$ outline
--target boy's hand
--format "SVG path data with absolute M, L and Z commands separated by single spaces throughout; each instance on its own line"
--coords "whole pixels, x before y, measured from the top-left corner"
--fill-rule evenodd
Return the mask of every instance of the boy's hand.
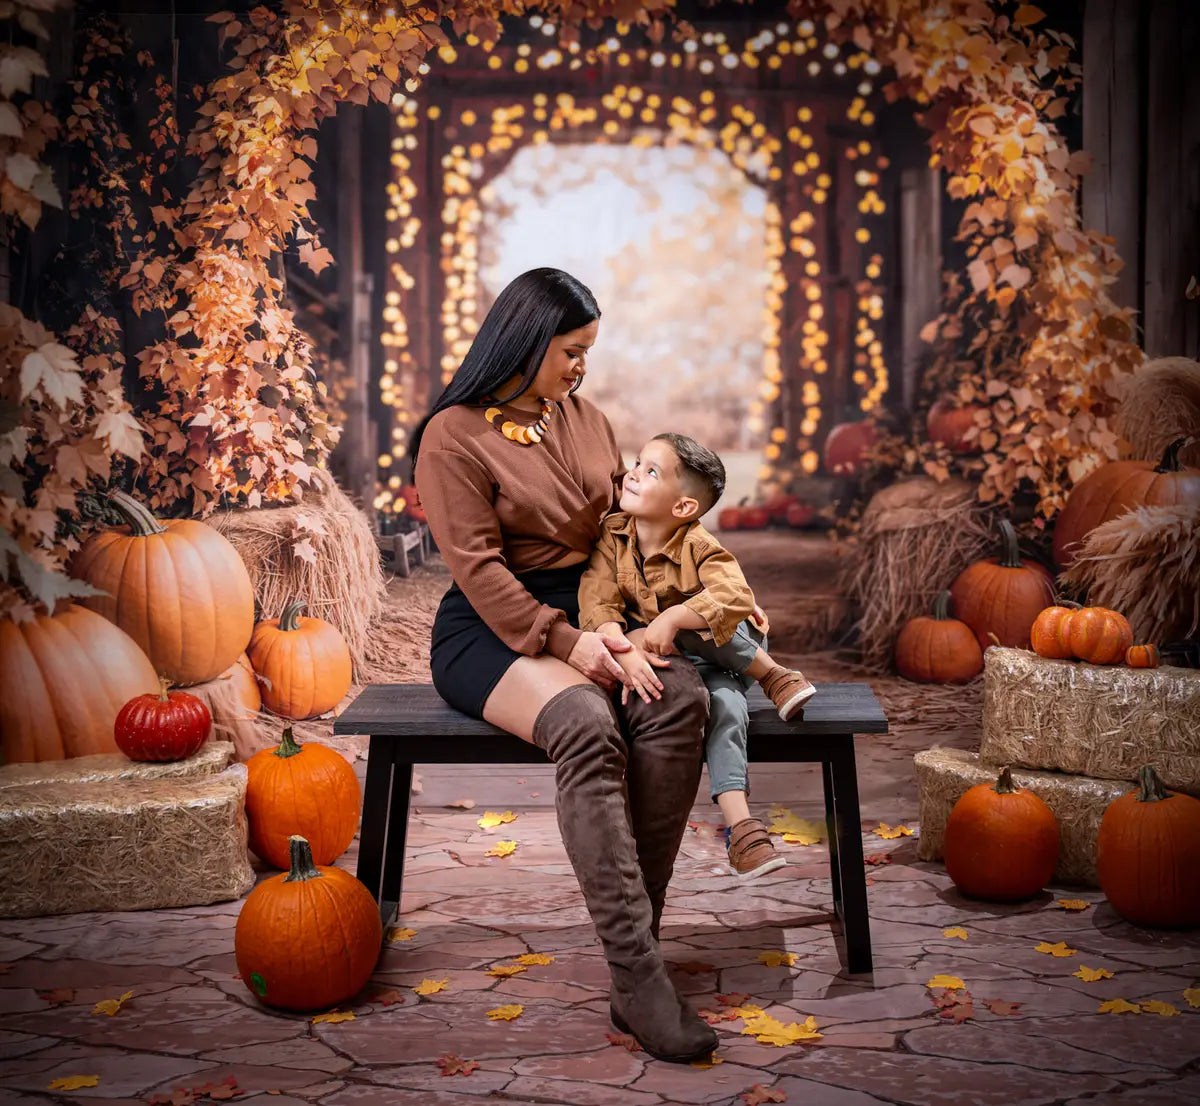
M 670 661 L 647 653 L 642 649 L 635 646 L 626 652 L 615 654 L 614 658 L 629 678 L 622 688 L 621 701 L 623 706 L 628 703 L 631 688 L 648 704 L 652 699 L 660 701 L 663 686 L 653 671 L 655 667 L 669 667 Z
M 642 647 L 646 652 L 662 656 L 678 654 L 675 644 L 675 638 L 678 631 L 678 626 L 673 612 L 679 608 L 671 608 L 653 619 L 644 631 Z

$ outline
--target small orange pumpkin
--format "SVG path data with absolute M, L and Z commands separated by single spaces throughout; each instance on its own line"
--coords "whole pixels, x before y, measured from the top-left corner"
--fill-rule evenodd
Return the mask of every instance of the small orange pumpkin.
M 290 837 L 296 833 L 306 837 L 318 864 L 331 864 L 347 850 L 358 827 L 361 810 L 361 791 L 355 771 L 338 751 L 317 743 L 297 744 L 290 726 L 284 729 L 279 746 L 258 751 L 247 763 L 248 778 L 245 805 L 249 827 L 249 847 L 258 857 L 280 869 L 288 866 Z
M 1200 867 L 1200 799 L 1167 791 L 1151 765 L 1139 770 L 1139 787 L 1110 803 L 1102 819 L 1096 842 L 1097 871 L 1101 888 L 1115 910 L 1128 921 L 1144 926 L 1185 927 L 1200 925 L 1200 881 L 1195 876 Z
M 1074 656 L 1089 663 L 1102 665 L 1118 663 L 1124 659 L 1128 648 L 1133 642 L 1133 634 L 1129 622 L 1118 612 L 1103 607 L 1085 607 L 1072 613 L 1069 623 L 1069 643 Z
M 1080 609 L 1080 605 L 1064 599 L 1059 603 L 1046 608 L 1037 616 L 1031 629 L 1030 638 L 1032 649 L 1040 656 L 1051 659 L 1073 659 L 1069 637 L 1070 619 L 1073 614 Z
M 963 622 L 949 616 L 950 592 L 944 590 L 936 598 L 932 607 L 932 616 L 919 616 L 908 621 L 898 635 L 895 647 L 895 661 L 898 672 L 907 679 L 943 684 L 968 682 L 983 670 L 983 654 L 973 631 Z
M 382 925 L 378 906 L 363 884 L 342 869 L 314 864 L 312 853 L 303 836 L 291 836 L 289 872 L 264 880 L 250 892 L 237 918 L 234 941 L 238 973 L 254 994 L 266 1004 L 287 1010 L 302 1011 L 326 1009 L 353 997 L 367 984 L 377 962 L 382 940 Z
M 1125 654 L 1125 661 L 1128 666 L 1134 668 L 1158 668 L 1161 660 L 1159 650 L 1155 644 L 1136 644 L 1129 647 Z
M 1016 787 L 1006 765 L 994 785 L 985 783 L 972 787 L 959 798 L 952 809 L 945 828 L 944 855 L 947 872 L 963 894 L 991 901 L 1019 901 L 1037 895 L 1052 877 L 1058 859 L 1059 831 L 1056 818 L 1045 802 L 1029 790 Z
M 962 454 L 981 452 L 978 434 L 968 439 L 967 432 L 976 426 L 975 413 L 984 409 L 974 404 L 956 406 L 953 398 L 947 396 L 937 400 L 929 409 L 926 421 L 927 438 L 930 442 L 943 445 L 952 452 Z
M 287 604 L 279 618 L 260 621 L 255 628 L 246 652 L 255 671 L 262 679 L 262 701 L 270 711 L 283 717 L 298 720 L 315 717 L 329 711 L 345 696 L 351 685 L 352 663 L 347 643 L 336 627 L 323 619 L 301 616 L 306 601 L 296 600 Z

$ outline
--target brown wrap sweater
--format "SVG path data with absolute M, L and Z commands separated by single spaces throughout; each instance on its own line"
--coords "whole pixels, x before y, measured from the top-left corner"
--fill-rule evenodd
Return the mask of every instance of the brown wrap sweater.
M 439 549 L 455 581 L 479 616 L 513 651 L 530 656 L 546 652 L 565 661 L 581 632 L 569 624 L 563 611 L 537 602 L 523 585 L 518 574 L 551 566 L 570 553 L 589 554 L 600 533 L 602 519 L 614 505 L 617 483 L 624 469 L 611 427 L 602 413 L 587 401 L 573 396 L 558 405 L 542 443 L 526 447 L 505 438 L 497 426 L 487 423 L 483 407 L 454 406 L 431 418 L 421 441 L 415 477 L 422 506 Z M 536 420 L 536 415 L 502 404 L 505 417 L 526 426 Z

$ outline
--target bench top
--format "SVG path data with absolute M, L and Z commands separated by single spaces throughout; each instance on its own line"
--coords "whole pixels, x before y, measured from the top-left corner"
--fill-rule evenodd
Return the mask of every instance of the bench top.
M 425 741 L 431 738 L 513 737 L 485 721 L 477 720 L 452 708 L 439 696 L 431 684 L 376 684 L 367 686 L 334 722 L 334 733 L 403 738 Z M 803 716 L 784 723 L 762 691 L 756 686 L 749 691 L 750 733 L 756 737 L 888 733 L 888 719 L 870 687 L 867 683 L 821 683 L 817 694 L 805 705 Z M 430 750 L 417 750 L 415 759 L 437 761 Z

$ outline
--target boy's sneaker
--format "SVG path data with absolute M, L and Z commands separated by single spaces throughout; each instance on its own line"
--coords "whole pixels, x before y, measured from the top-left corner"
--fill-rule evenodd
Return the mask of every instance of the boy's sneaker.
M 738 822 L 728 829 L 728 852 L 731 869 L 740 879 L 748 880 L 778 869 L 788 861 L 775 850 L 765 826 L 757 819 L 749 818 Z
M 786 721 L 798 712 L 806 701 L 816 694 L 816 689 L 801 672 L 778 666 L 763 678 L 760 685 L 777 708 L 780 718 Z

